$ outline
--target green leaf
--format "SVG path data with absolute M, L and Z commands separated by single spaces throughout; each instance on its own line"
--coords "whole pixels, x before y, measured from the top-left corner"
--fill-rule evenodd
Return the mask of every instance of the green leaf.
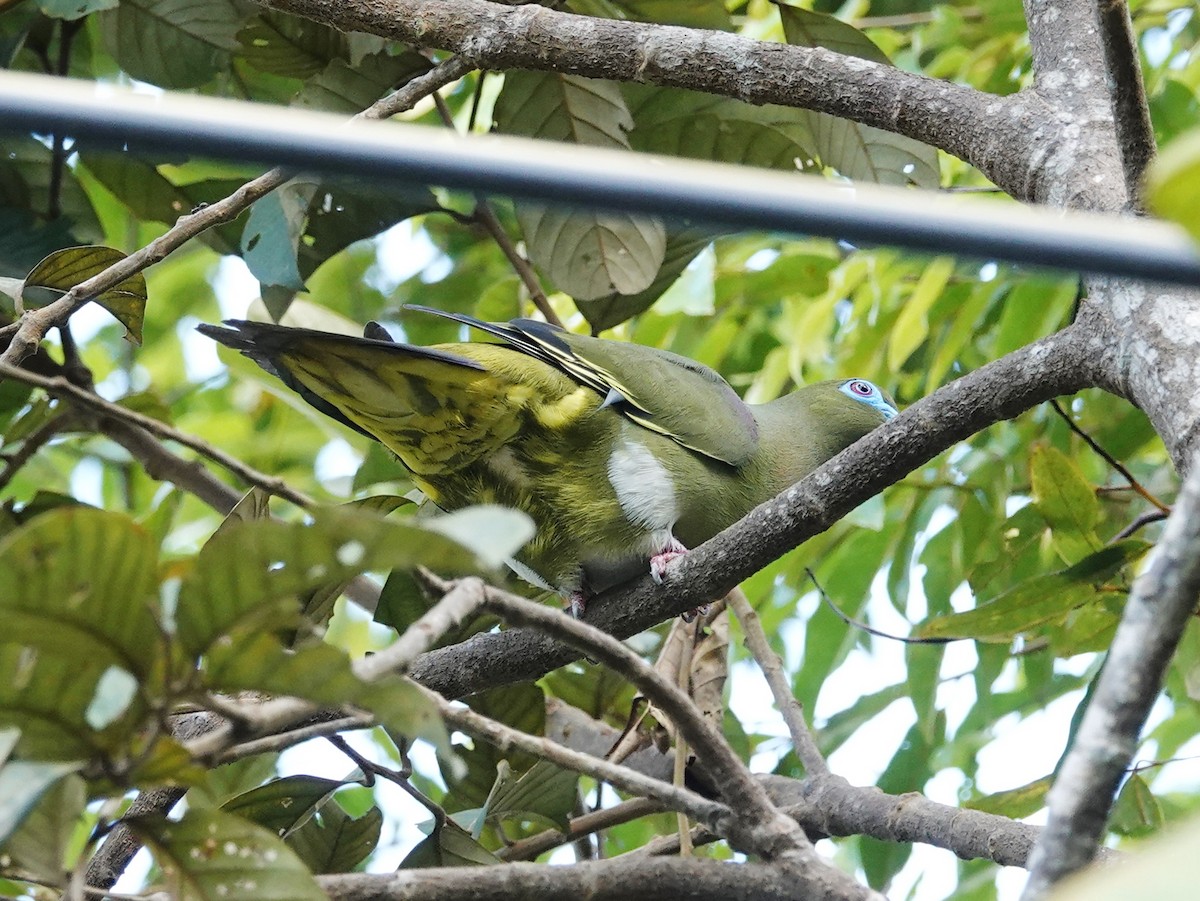
M 423 737 L 442 747 L 448 747 L 448 737 L 436 709 L 420 689 L 401 676 L 391 676 L 367 683 L 357 677 L 345 652 L 331 645 L 320 643 L 294 650 L 285 649 L 273 636 L 252 629 L 247 631 L 236 631 L 210 649 L 205 662 L 204 681 L 209 688 L 228 692 L 257 691 L 275 695 L 289 695 L 327 706 L 355 705 L 374 713 L 383 724 L 407 737 Z
M 303 290 L 304 284 L 297 261 L 298 247 L 303 233 L 309 205 L 317 189 L 317 183 L 308 177 L 293 179 L 253 204 L 242 237 L 241 248 L 243 257 L 252 274 L 264 285 L 279 286 L 294 291 Z
M 620 86 L 635 124 L 629 135 L 630 145 L 638 151 L 795 171 L 811 168 L 816 150 L 806 111 L 772 105 L 757 106 L 733 99 L 681 89 L 631 83 Z
M 299 828 L 340 788 L 350 781 L 326 779 L 308 775 L 294 775 L 276 779 L 231 798 L 221 805 L 221 809 L 245 818 L 284 838 Z
M 852 179 L 880 183 L 935 188 L 941 183 L 936 149 L 927 145 L 897 134 L 821 113 L 808 112 L 808 121 L 821 162 Z M 808 47 L 819 47 L 884 65 L 892 65 L 887 57 L 867 36 L 850 25 L 832 16 L 791 5 L 789 0 L 774 0 L 780 12 L 786 39 L 790 44 Z
M 649 286 L 642 291 L 632 294 L 610 293 L 602 297 L 590 300 L 576 299 L 577 306 L 596 333 L 613 327 L 648 309 L 669 289 L 679 280 L 684 271 L 703 250 L 711 244 L 712 236 L 707 232 L 685 228 L 668 231 L 663 260 L 657 274 Z
M 1147 198 L 1150 206 L 1158 215 L 1176 222 L 1185 228 L 1195 240 L 1200 241 L 1200 129 L 1194 129 L 1172 142 L 1153 162 L 1147 177 Z
M 331 800 L 286 839 L 287 843 L 314 873 L 323 874 L 348 872 L 369 855 L 379 843 L 384 816 L 378 807 L 372 807 L 359 817 L 351 817 L 335 800 Z
M 98 11 L 115 8 L 120 0 L 38 0 L 38 6 L 47 17 L 72 21 Z
M 100 246 L 80 246 L 56 251 L 42 259 L 25 278 L 26 287 L 42 287 L 65 293 L 77 285 L 104 271 L 126 258 L 126 254 L 112 248 Z M 91 299 L 112 313 L 127 328 L 131 341 L 141 344 L 143 318 L 148 295 L 145 277 L 140 271 Z
M 665 257 L 666 231 L 660 219 L 599 211 L 578 212 L 523 203 L 517 205 L 517 213 L 531 258 L 559 289 L 585 301 L 613 293 L 633 295 L 651 286 Z M 630 149 L 626 133 L 633 123 L 617 85 L 608 82 L 557 73 L 517 71 L 506 73 L 504 87 L 496 103 L 495 118 L 500 129 L 508 133 L 610 148 Z
M 148 533 L 124 515 L 74 505 L 45 512 L 0 541 L 0 617 L 5 623 L 0 642 L 12 642 L 43 652 L 86 661 L 101 672 L 114 665 L 138 676 L 147 676 L 156 662 L 159 632 L 154 616 L 157 579 L 157 547 Z
M 172 898 L 182 901 L 324 901 L 326 896 L 303 863 L 285 843 L 269 831 L 242 818 L 220 810 L 189 810 L 176 822 L 157 815 L 129 818 L 125 822 L 148 846 L 161 869 L 163 881 Z
M 909 358 L 925 341 L 929 332 L 929 312 L 933 305 L 941 296 L 954 270 L 955 262 L 952 257 L 937 257 L 926 266 L 895 322 L 888 337 L 888 368 L 898 371 Z
M 443 825 L 435 828 L 431 834 L 412 849 L 400 865 L 401 869 L 459 866 L 470 866 L 500 864 L 500 860 L 451 820 L 447 819 Z
M 332 60 L 347 58 L 348 50 L 346 35 L 334 28 L 306 19 L 269 10 L 263 10 L 236 35 L 240 46 L 239 55 L 259 71 L 292 78 L 306 79 L 322 71 Z
M 449 789 L 442 803 L 449 812 L 483 807 L 496 781 L 497 767 L 506 760 L 514 773 L 521 773 L 535 766 L 538 759 L 525 752 L 503 752 L 488 743 L 476 742 L 471 750 L 458 749 L 467 769 L 458 778 L 452 773 L 443 773 Z M 530 734 L 542 735 L 545 727 L 545 695 L 537 685 L 521 684 L 490 689 L 467 698 L 469 705 L 479 713 Z
M 218 807 L 229 800 L 256 788 L 269 778 L 275 776 L 278 753 L 265 753 L 218 766 L 206 772 L 203 779 L 189 791 L 189 803 L 209 807 Z
M 72 773 L 56 778 L 51 787 L 42 794 L 37 803 L 16 829 L 9 834 L 3 822 L 8 807 L 2 786 L 5 781 L 4 771 L 0 769 L 0 856 L 10 861 L 9 867 L 25 871 L 52 884 L 60 884 L 66 871 L 68 854 L 78 821 L 84 811 L 87 799 L 86 786 L 83 779 Z M 62 770 L 63 764 L 36 764 L 34 773 L 34 784 L 38 783 L 38 775 L 44 776 Z
M 1050 526 L 1056 548 L 1066 563 L 1074 563 L 1098 549 L 1101 543 L 1095 533 L 1101 515 L 1099 503 L 1092 485 L 1085 479 L 1075 462 L 1053 446 L 1038 443 L 1032 450 L 1030 464 L 1031 486 L 1035 504 Z
M 969 638 L 986 642 L 1008 642 L 1018 635 L 1038 626 L 1062 620 L 1069 612 L 1080 606 L 1103 599 L 1107 592 L 1105 584 L 1124 568 L 1140 559 L 1152 547 L 1147 542 L 1126 540 L 1104 548 L 1066 569 L 1026 580 L 992 600 L 969 611 L 931 618 L 913 632 L 916 636 L 927 638 Z
M 325 508 L 314 512 L 312 523 L 246 522 L 234 524 L 208 541 L 181 587 L 177 613 L 178 632 L 187 650 L 200 656 L 221 636 L 237 629 L 249 632 L 256 628 L 271 628 L 283 632 L 297 623 L 300 599 L 318 586 L 347 579 L 366 571 L 425 565 L 440 571 L 465 572 L 479 565 L 477 559 L 499 560 L 513 553 L 530 528 L 528 518 L 514 510 L 475 514 L 470 509 L 456 512 L 453 524 L 440 527 L 470 545 L 465 546 L 435 530 L 432 519 L 419 526 L 410 521 L 393 523 L 368 509 Z M 468 522 L 487 527 L 476 535 L 456 526 Z
M 430 69 L 432 64 L 420 54 L 410 51 L 394 55 L 383 50 L 354 61 L 336 57 L 319 73 L 309 79 L 294 101 L 296 106 L 337 112 L 356 113 L 370 106 L 380 97 Z
M 1163 810 L 1158 800 L 1151 791 L 1147 781 L 1136 771 L 1126 781 L 1117 796 L 1108 827 L 1114 832 L 1125 837 L 1143 837 L 1159 830 L 1164 822 Z
M 539 761 L 517 780 L 505 783 L 493 796 L 488 809 L 488 818 L 492 820 L 517 819 L 563 830 L 568 829 L 570 816 L 578 800 L 578 774 L 561 768 L 547 761 Z
M 82 768 L 83 761 L 42 762 L 10 761 L 0 767 L 0 848 L 13 838 L 14 834 L 34 809 L 40 799 L 60 780 Z
M 998 792 L 969 801 L 965 804 L 967 808 L 1017 819 L 1022 819 L 1031 815 L 1041 809 L 1045 803 L 1045 798 L 1054 780 L 1053 773 L 1016 788 Z
M 213 202 L 232 193 L 244 183 L 245 179 L 229 178 L 210 179 L 178 185 L 162 174 L 156 166 L 145 160 L 123 153 L 83 152 L 81 161 L 85 169 L 110 191 L 137 217 L 172 224 L 181 216 L 189 213 L 203 204 Z M 202 233 L 198 238 L 220 254 L 235 254 L 239 252 L 242 225 L 236 222 L 219 225 Z
M 98 21 L 104 44 L 120 66 L 133 77 L 166 88 L 185 88 L 198 87 L 229 66 L 232 52 L 238 46 L 236 37 L 246 16 L 235 0 L 123 0 L 117 8 L 100 13 Z

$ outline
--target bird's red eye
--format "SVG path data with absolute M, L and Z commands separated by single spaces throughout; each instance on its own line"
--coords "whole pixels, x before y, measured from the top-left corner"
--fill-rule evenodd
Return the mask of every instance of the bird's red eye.
M 869 397 L 873 393 L 872 386 L 865 382 L 858 380 L 854 380 L 848 386 L 851 392 L 861 397 Z

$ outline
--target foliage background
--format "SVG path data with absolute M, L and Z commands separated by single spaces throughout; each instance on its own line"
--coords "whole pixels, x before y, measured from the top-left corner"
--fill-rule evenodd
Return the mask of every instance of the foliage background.
M 890 792 L 921 791 L 1018 818 L 1038 813 L 1051 772 L 1032 773 L 1028 785 L 1004 783 L 1016 766 L 984 771 L 990 745 L 1047 708 L 1068 719 L 1096 674 L 1143 544 L 1125 544 L 1112 568 L 1050 577 L 1100 553 L 1154 506 L 1047 406 L 963 442 L 749 581 L 743 587 L 792 668 L 794 693 L 815 716 L 821 748 L 831 754 L 858 736 L 856 756 L 833 757 Z M 245 272 L 259 280 L 265 309 L 322 325 L 378 319 L 416 343 L 461 340 L 457 325 L 402 309 L 413 302 L 499 321 L 531 312 L 528 288 L 474 212 L 474 199 L 444 191 L 332 179 L 295 183 L 151 269 L 140 347 L 106 313 L 76 317 L 77 354 L 102 396 L 195 435 L 326 503 L 411 490 L 397 466 L 364 440 L 311 411 L 246 361 L 214 352 L 193 325 L 245 313 Z M 536 212 L 493 198 L 503 229 L 533 257 L 553 308 L 569 326 L 676 351 L 717 368 L 748 400 L 765 401 L 802 382 L 853 374 L 887 385 L 902 405 L 1071 321 L 1079 280 L 1073 275 L 773 233 L 713 235 L 679 223 L 607 222 L 631 251 L 635 271 L 557 256 L 568 239 Z M 352 113 L 431 65 L 417 52 L 230 0 L 27 0 L 0 5 L 0 57 L 9 68 Z M 822 120 L 817 115 L 652 87 L 591 83 L 552 74 L 471 75 L 402 118 L 438 128 L 505 131 L 784 169 L 803 168 L 967 192 L 990 189 L 976 169 L 901 138 Z M 5 135 L 0 160 L 0 276 L 22 278 L 49 252 L 76 244 L 102 244 L 131 253 L 196 205 L 222 197 L 258 170 L 228 161 L 138 158 L 78 143 L 56 151 L 51 137 Z M 163 570 L 187 565 L 223 518 L 195 496 L 151 477 L 123 446 L 57 401 L 9 382 L 0 385 L 5 531 L 14 531 L 39 511 L 82 502 L 126 515 L 161 540 Z M 858 26 L 896 66 L 1003 95 L 1025 87 L 1031 71 L 1024 18 L 1013 0 L 935 4 L 916 0 L 861 0 L 812 8 Z M 1132 3 L 1156 137 L 1164 148 L 1197 122 L 1200 107 L 1200 20 L 1186 3 Z M 854 33 L 764 2 L 568 0 L 570 11 L 738 31 L 746 35 L 872 53 Z M 1170 502 L 1178 482 L 1147 418 L 1126 402 L 1095 389 L 1063 401 L 1071 420 L 1131 473 L 1146 494 Z M 542 694 L 562 698 L 617 726 L 626 720 L 632 691 L 597 668 L 578 665 L 489 702 L 496 716 L 537 729 Z M 1138 758 L 1185 758 L 1196 749 L 1200 635 L 1192 623 Z M 1194 764 L 1185 761 L 1131 776 L 1112 825 L 1117 837 L 1145 835 L 1196 807 Z M 772 724 L 734 698 L 725 729 L 745 758 L 796 778 L 803 772 Z M 887 887 L 909 860 L 910 847 L 860 837 L 834 840 L 835 854 L 878 887 Z M 465 755 L 476 778 L 445 790 L 442 775 L 426 767 L 415 778 L 428 795 L 451 810 L 482 806 L 495 756 L 482 746 Z M 848 625 L 818 599 L 805 568 L 843 612 L 893 632 L 977 639 L 963 644 L 902 646 Z M 388 639 L 342 603 L 325 639 L 358 656 Z M 204 775 L 197 795 L 216 802 L 270 776 L 269 760 Z M 674 823 L 662 815 L 614 827 L 603 835 L 605 855 L 642 844 Z M 996 866 L 957 861 L 955 899 L 996 897 Z M 351 816 L 375 816 L 367 788 L 337 795 Z M 734 691 L 753 691 L 740 642 L 733 640 Z M 894 898 L 921 892 L 912 867 Z M 1002 598 L 986 617 L 953 615 Z M 403 814 L 384 804 L 390 830 Z M 0 315 L 13 316 L 11 300 L 0 296 Z M 1131 540 L 1156 539 L 1150 523 Z M 566 815 L 558 795 L 550 819 Z

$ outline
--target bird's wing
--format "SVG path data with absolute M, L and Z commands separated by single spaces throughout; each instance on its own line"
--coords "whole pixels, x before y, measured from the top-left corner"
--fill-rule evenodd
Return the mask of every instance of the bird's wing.
M 720 375 L 706 366 L 673 353 L 641 345 L 574 334 L 542 322 L 521 318 L 506 324 L 484 322 L 469 316 L 422 307 L 411 307 L 463 323 L 497 337 L 507 345 L 556 368 L 598 392 L 613 407 L 633 421 L 703 455 L 734 466 L 745 465 L 758 447 L 758 427 L 750 410 Z
M 261 323 L 229 320 L 229 328 L 201 325 L 202 333 L 245 354 L 277 377 L 320 411 L 389 447 L 417 475 L 440 475 L 458 469 L 505 446 L 519 433 L 526 409 L 536 414 L 541 406 L 580 389 L 574 381 L 554 369 L 493 345 L 422 347 L 388 341 L 382 329 L 368 329 L 369 339 Z M 512 361 L 526 360 L 522 366 L 512 366 Z

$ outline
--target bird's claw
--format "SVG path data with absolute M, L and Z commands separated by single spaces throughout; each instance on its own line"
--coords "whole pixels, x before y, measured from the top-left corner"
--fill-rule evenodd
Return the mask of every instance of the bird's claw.
M 689 550 L 677 540 L 672 538 L 669 544 L 658 553 L 650 557 L 650 574 L 655 583 L 659 585 L 664 584 L 668 564 L 673 560 L 686 554 Z

